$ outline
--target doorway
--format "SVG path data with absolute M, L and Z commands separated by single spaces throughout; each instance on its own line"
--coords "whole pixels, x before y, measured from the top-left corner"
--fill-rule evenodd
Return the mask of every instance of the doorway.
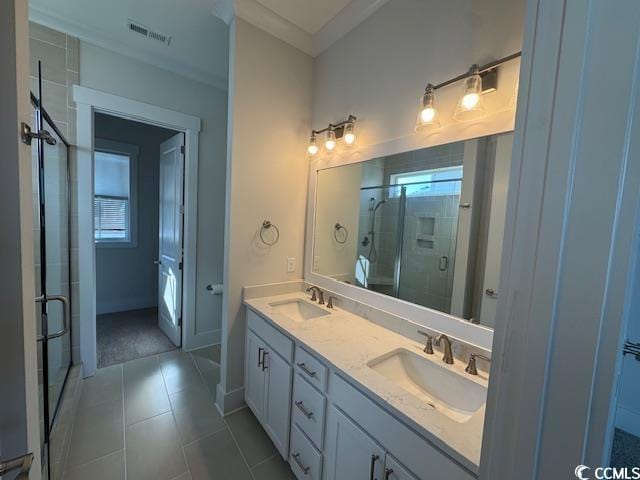
M 171 131 L 177 134 L 164 141 L 160 157 L 160 176 L 159 189 L 159 202 L 167 204 L 159 210 L 167 213 L 159 219 L 159 245 L 156 254 L 158 277 L 158 315 L 163 332 L 177 346 L 188 349 L 195 329 L 196 247 L 197 225 L 198 141 L 201 122 L 199 118 L 118 96 L 79 86 L 73 86 L 73 97 L 77 106 L 78 184 L 78 230 L 80 337 L 80 358 L 83 364 L 83 376 L 93 376 L 98 365 L 96 322 L 98 312 L 96 264 L 99 253 L 95 243 L 94 214 L 94 152 L 100 147 L 95 140 L 94 131 L 97 115 L 102 114 Z M 173 199 L 183 198 L 182 206 Z
M 183 202 L 183 156 L 184 134 L 177 131 L 96 112 L 94 120 L 94 234 L 96 262 L 96 328 L 98 368 L 173 350 L 181 345 L 180 306 L 182 302 L 182 219 L 180 213 Z

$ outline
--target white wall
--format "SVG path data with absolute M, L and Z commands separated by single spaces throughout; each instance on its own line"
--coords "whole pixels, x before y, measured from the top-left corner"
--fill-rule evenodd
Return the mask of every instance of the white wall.
M 339 280 L 346 280 L 353 281 L 359 240 L 360 200 L 360 189 L 363 182 L 363 171 L 362 164 L 354 164 L 347 167 L 326 169 L 318 173 L 317 200 L 317 206 L 315 223 L 314 262 L 314 269 L 319 273 L 331 276 Z M 335 233 L 335 223 L 340 223 L 348 232 L 346 239 L 344 230 Z M 340 241 L 345 243 L 337 243 L 334 232 Z
M 433 0 L 392 0 L 317 58 L 314 67 L 313 125 L 317 129 L 331 121 L 343 120 L 349 113 L 358 116 L 358 146 L 376 144 L 413 135 L 420 100 L 427 82 L 436 84 L 467 71 L 472 64 L 489 62 L 520 50 L 522 46 L 522 32 L 524 17 L 524 0 L 450 0 L 445 2 Z M 498 91 L 485 95 L 488 111 L 497 111 L 509 108 L 514 92 L 519 62 L 514 60 L 502 68 Z M 455 84 L 437 92 L 437 100 L 441 113 L 440 118 L 443 128 L 452 123 L 454 104 L 461 92 L 462 84 Z M 473 127 L 454 125 L 458 140 L 475 136 Z M 439 143 L 440 134 L 432 136 L 431 142 Z
M 222 282 L 223 270 L 224 221 L 226 152 L 227 95 L 224 91 L 96 46 L 81 41 L 80 50 L 80 71 L 81 85 L 87 87 L 199 117 L 202 119 L 199 154 L 198 223 L 197 251 L 196 332 L 215 342 L 219 341 L 221 318 L 221 297 L 209 295 L 205 289 L 207 284 L 217 284 Z
M 242 286 L 278 282 L 302 278 L 307 183 L 309 163 L 305 153 L 310 124 L 312 60 L 309 56 L 237 18 L 231 30 L 229 108 L 229 149 L 228 153 L 224 296 L 223 317 L 222 375 L 217 398 L 218 405 L 225 412 L 242 405 L 243 399 L 243 380 L 245 325 L 244 310 L 241 306 Z M 280 242 L 269 248 L 260 243 L 258 235 L 261 224 L 266 218 L 280 228 Z M 296 258 L 294 272 L 287 272 L 287 257 Z
M 172 131 L 110 116 L 97 114 L 94 127 L 96 138 L 138 146 L 137 169 L 137 207 L 136 218 L 137 228 L 135 245 L 127 247 L 105 244 L 99 245 L 96 249 L 96 309 L 98 314 L 153 307 L 158 307 L 158 268 L 153 262 L 158 258 L 159 198 L 159 166 L 160 144 L 176 133 Z

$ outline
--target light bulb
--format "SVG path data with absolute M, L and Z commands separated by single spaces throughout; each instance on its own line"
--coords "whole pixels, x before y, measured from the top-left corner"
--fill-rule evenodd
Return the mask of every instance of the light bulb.
M 318 153 L 319 149 L 317 145 L 316 140 L 315 134 L 311 136 L 307 151 L 309 155 L 314 156 Z
M 356 140 L 356 136 L 354 130 L 355 128 L 353 123 L 350 123 L 345 126 L 344 135 L 344 137 L 343 137 L 346 144 L 350 146 L 354 144 Z
M 326 141 L 325 142 L 325 146 L 326 150 L 330 152 L 334 150 L 336 146 L 336 141 L 335 132 L 331 128 L 327 133 Z
M 434 108 L 430 107 L 425 107 L 421 112 L 421 118 L 422 122 L 427 123 L 428 123 L 432 122 L 436 115 L 436 112 Z
M 479 95 L 475 93 L 469 93 L 464 95 L 461 102 L 463 107 L 468 110 L 470 110 L 474 108 L 478 103 L 480 99 Z
M 435 91 L 432 84 L 428 84 L 422 98 L 421 105 L 416 125 L 416 130 L 420 130 L 427 127 L 434 128 L 438 128 L 440 125 L 438 118 L 438 111 L 435 104 Z

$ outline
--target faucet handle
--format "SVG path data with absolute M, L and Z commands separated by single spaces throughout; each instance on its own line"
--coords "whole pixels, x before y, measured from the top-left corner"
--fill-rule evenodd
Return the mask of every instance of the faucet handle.
M 327 301 L 327 308 L 329 309 L 333 309 L 334 307 L 333 302 L 334 300 L 338 300 L 337 297 L 333 296 L 329 296 L 328 300 Z
M 309 300 L 314 301 L 318 300 L 317 299 L 316 294 L 316 290 L 314 287 L 310 287 L 306 289 L 306 293 L 307 293 L 311 292 L 312 294 L 311 299 Z
M 478 375 L 476 358 L 479 358 L 488 362 L 492 359 L 488 357 L 481 354 L 476 353 L 472 353 L 469 357 L 469 361 L 467 366 L 464 371 L 472 375 Z
M 426 337 L 426 343 L 423 352 L 427 354 L 434 354 L 433 348 L 433 344 L 434 336 L 426 332 L 418 330 L 418 334 L 422 335 Z

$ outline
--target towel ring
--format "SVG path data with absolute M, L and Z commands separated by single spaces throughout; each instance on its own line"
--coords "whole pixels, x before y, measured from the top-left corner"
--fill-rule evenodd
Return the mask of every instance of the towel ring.
M 349 234 L 347 228 L 340 224 L 341 223 L 336 223 L 334 226 L 334 238 L 336 242 L 340 244 L 344 244 L 347 242 Z M 340 230 L 344 230 L 344 238 L 345 239 L 341 240 L 338 238 L 338 233 Z
M 276 244 L 279 240 L 280 234 L 278 227 L 274 224 L 267 220 L 264 220 L 261 227 L 259 235 L 261 240 L 264 244 L 268 246 L 272 246 Z M 268 230 L 272 228 L 275 230 L 276 234 L 274 239 L 270 242 L 264 239 L 264 234 L 265 230 Z

